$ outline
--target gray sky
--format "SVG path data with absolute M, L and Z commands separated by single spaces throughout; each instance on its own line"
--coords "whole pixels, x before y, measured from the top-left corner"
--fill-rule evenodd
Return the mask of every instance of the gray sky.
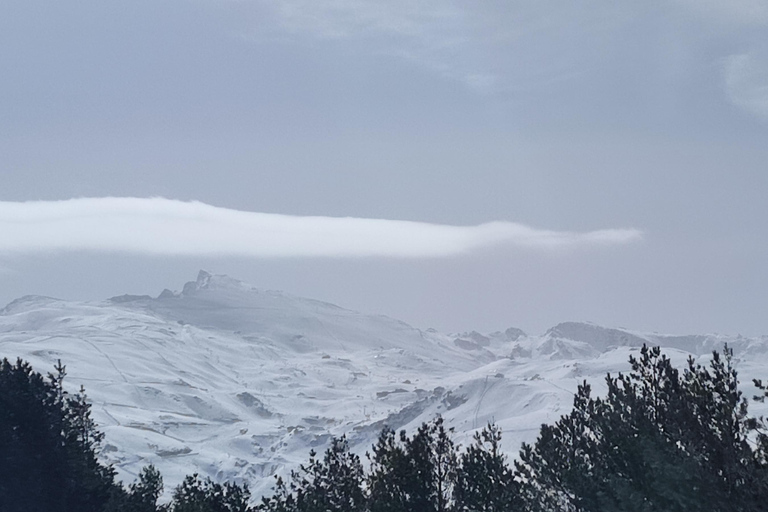
M 178 289 L 201 268 L 243 279 L 258 287 L 280 289 L 446 331 L 502 329 L 513 325 L 537 333 L 560 321 L 581 320 L 650 331 L 768 334 L 768 1 L 746 0 L 436 2 L 336 0 L 157 0 L 52 2 L 33 0 L 3 0 L 0 11 L 0 303 L 31 293 L 75 299 L 99 299 L 122 293 L 158 293 L 165 287 Z M 108 197 L 140 198 L 144 201 L 115 202 Z

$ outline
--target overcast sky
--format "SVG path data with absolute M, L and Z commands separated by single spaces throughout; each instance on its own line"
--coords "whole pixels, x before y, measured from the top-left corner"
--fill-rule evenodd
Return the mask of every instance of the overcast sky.
M 768 334 L 768 3 L 763 0 L 571 1 L 153 0 L 75 1 L 1 0 L 0 5 L 0 303 L 29 293 L 93 301 L 124 293 L 157 294 L 164 288 L 179 289 L 201 269 L 230 275 L 262 288 L 279 289 L 445 331 L 504 329 L 515 325 L 535 334 L 561 321 L 580 320 L 647 331 Z

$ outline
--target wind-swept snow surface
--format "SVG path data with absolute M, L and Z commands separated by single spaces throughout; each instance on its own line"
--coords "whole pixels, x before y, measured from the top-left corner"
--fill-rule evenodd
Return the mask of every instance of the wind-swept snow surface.
M 423 331 L 388 317 L 362 314 L 326 303 L 254 288 L 234 279 L 201 271 L 196 281 L 185 284 L 181 292 L 164 291 L 158 296 L 122 296 L 96 303 L 81 303 L 36 296 L 19 298 L 0 311 L 0 357 L 28 359 L 39 372 L 50 372 L 58 358 L 67 365 L 69 389 L 84 385 L 100 427 L 106 434 L 103 456 L 129 481 L 148 463 L 156 464 L 170 487 L 190 473 L 247 481 L 257 493 L 269 491 L 275 472 L 284 472 L 305 460 L 310 448 L 322 449 L 331 436 L 347 433 L 355 450 L 361 453 L 368 449 L 382 427 L 411 428 L 441 413 L 463 442 L 490 420 L 503 427 L 505 449 L 513 456 L 522 441 L 534 441 L 541 423 L 550 423 L 569 410 L 576 385 L 586 379 L 600 387 L 604 374 L 628 369 L 627 357 L 645 343 L 661 345 L 679 365 L 689 356 L 704 358 L 727 342 L 734 348 L 743 383 L 750 377 L 768 377 L 768 338 L 650 335 L 580 323 L 561 323 L 542 335 L 530 336 L 515 328 L 488 334 L 473 332 L 452 335 Z

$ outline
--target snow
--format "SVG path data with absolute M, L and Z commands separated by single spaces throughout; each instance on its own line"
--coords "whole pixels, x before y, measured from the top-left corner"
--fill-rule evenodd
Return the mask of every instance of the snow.
M 729 343 L 735 350 L 736 362 L 745 382 L 768 375 L 768 337 L 752 338 L 717 335 L 675 336 L 642 333 L 572 322 L 559 324 L 542 335 L 528 335 L 513 327 L 504 332 L 444 334 L 431 330 L 421 331 L 395 319 L 347 310 L 331 304 L 255 288 L 234 279 L 201 271 L 197 279 L 184 285 L 180 293 L 165 290 L 157 297 L 124 295 L 100 302 L 73 302 L 37 296 L 19 298 L 0 311 L 0 357 L 28 359 L 40 373 L 51 372 L 58 358 L 67 366 L 66 386 L 74 392 L 82 383 L 93 405 L 93 415 L 105 434 L 104 459 L 115 465 L 121 478 L 131 482 L 145 464 L 156 464 L 170 489 L 189 473 L 248 482 L 256 495 L 269 491 L 275 473 L 283 474 L 306 460 L 310 447 L 321 451 L 332 436 L 347 433 L 354 450 L 361 454 L 371 447 L 382 426 L 411 429 L 439 413 L 456 432 L 457 440 L 466 444 L 476 430 L 493 420 L 503 429 L 503 446 L 513 457 L 522 441 L 534 442 L 541 424 L 553 422 L 570 409 L 573 391 L 586 379 L 601 393 L 605 374 L 628 370 L 628 356 L 644 343 L 661 345 L 676 364 L 683 365 L 689 356 L 705 361 L 711 351 Z

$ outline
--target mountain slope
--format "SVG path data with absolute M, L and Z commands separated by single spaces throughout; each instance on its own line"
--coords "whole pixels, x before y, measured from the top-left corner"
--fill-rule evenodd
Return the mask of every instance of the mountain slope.
M 768 339 L 715 336 L 675 337 L 643 334 L 580 323 L 563 323 L 540 336 L 528 336 L 518 329 L 486 334 L 474 332 L 452 335 L 419 330 L 388 317 L 362 314 L 325 303 L 257 289 L 225 276 L 215 276 L 201 271 L 196 281 L 187 283 L 179 294 L 166 290 L 158 296 L 120 296 L 102 302 L 82 303 L 32 296 L 17 299 L 0 312 L 0 357 L 25 357 L 41 372 L 50 371 L 58 358 L 66 364 L 70 389 L 84 385 L 94 405 L 94 416 L 107 436 L 103 455 L 130 481 L 145 463 L 155 463 L 171 486 L 193 471 L 219 478 L 248 480 L 256 493 L 269 491 L 273 475 L 305 461 L 309 447 L 321 449 L 331 436 L 347 433 L 356 452 L 367 450 L 383 425 L 408 429 L 440 413 L 463 441 L 488 421 L 495 420 L 504 430 L 505 448 L 513 454 L 521 442 L 534 440 L 541 423 L 555 421 L 569 406 L 577 383 L 587 378 L 599 385 L 604 374 L 627 369 L 627 356 L 644 343 L 661 344 L 681 365 L 687 356 L 702 357 L 727 342 L 734 346 L 744 375 L 766 377 Z

